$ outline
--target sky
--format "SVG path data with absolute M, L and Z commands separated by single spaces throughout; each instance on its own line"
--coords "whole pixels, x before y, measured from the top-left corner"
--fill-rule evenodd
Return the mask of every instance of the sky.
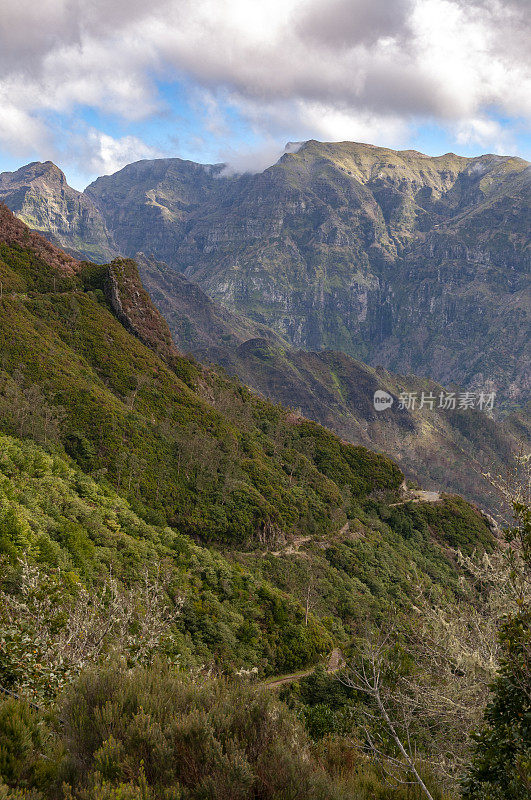
M 489 152 L 531 157 L 530 0 L 38 0 L 0 0 L 0 171 L 16 169 L 29 161 L 52 160 L 65 171 L 70 184 L 81 190 L 98 175 L 113 173 L 126 164 L 143 158 L 178 157 L 208 163 L 226 162 L 236 172 L 261 170 L 278 160 L 287 141 L 360 141 L 398 149 L 415 149 L 434 156 L 450 151 L 469 156 Z

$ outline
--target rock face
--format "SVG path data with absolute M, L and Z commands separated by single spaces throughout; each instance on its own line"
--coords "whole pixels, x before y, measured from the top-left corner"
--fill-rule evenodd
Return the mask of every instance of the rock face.
M 223 166 L 206 166 L 178 159 L 158 159 L 132 163 L 113 175 L 100 177 L 85 190 L 85 194 L 100 210 L 121 252 L 129 257 L 140 250 L 147 254 L 155 253 L 158 258 L 173 263 L 174 256 L 184 239 L 191 214 L 209 201 L 226 182 L 216 180 Z
M 133 256 L 140 251 L 168 263 L 171 268 L 192 280 L 223 306 L 271 329 L 295 347 L 310 350 L 334 349 L 399 373 L 411 372 L 475 390 L 495 390 L 508 405 L 521 405 L 528 397 L 529 265 L 528 222 L 530 167 L 523 159 L 490 155 L 466 159 L 450 153 L 434 159 L 413 151 L 397 151 L 349 142 L 329 144 L 310 141 L 258 175 L 227 176 L 221 166 L 204 166 L 172 158 L 140 162 L 94 182 L 84 194 L 98 210 L 122 255 Z M 69 249 L 82 252 L 73 242 Z
M 69 186 L 62 171 L 51 162 L 35 162 L 27 165 L 14 172 L 5 172 L 0 174 L 0 199 L 24 222 L 32 229 L 41 233 L 64 250 L 82 258 L 101 263 L 108 261 L 118 254 L 99 211 L 85 194 L 77 191 Z
M 397 399 L 400 392 L 433 392 L 436 397 L 442 388 L 425 378 L 397 376 L 382 369 L 370 367 L 342 353 L 330 351 L 313 352 L 294 348 L 271 328 L 229 310 L 209 298 L 202 289 L 165 264 L 138 253 L 136 265 L 131 259 L 116 259 L 106 267 L 83 264 L 66 255 L 14 217 L 5 205 L 0 204 L 0 281 L 5 297 L 35 289 L 31 252 L 49 267 L 50 275 L 40 275 L 41 291 L 104 290 L 108 303 L 123 326 L 163 358 L 178 375 L 182 370 L 180 352 L 190 352 L 202 360 L 219 364 L 268 399 L 292 408 L 296 420 L 302 415 L 322 423 L 339 434 L 343 439 L 391 454 L 406 474 L 428 488 L 457 491 L 495 513 L 499 502 L 483 472 L 505 473 L 519 442 L 529 438 L 529 426 L 523 415 L 511 415 L 502 422 L 475 411 L 440 412 L 399 409 Z M 24 282 L 3 260 L 3 247 L 14 248 L 27 260 Z M 377 413 L 372 402 L 375 390 L 385 390 L 396 399 L 391 410 Z M 150 285 L 150 296 L 143 288 Z
M 529 252 L 527 229 L 530 169 L 522 159 L 490 155 L 469 159 L 449 154 L 434 159 L 413 151 L 400 152 L 354 143 L 324 144 L 311 141 L 261 174 L 227 178 L 215 167 L 203 168 L 173 159 L 130 166 L 113 176 L 100 179 L 87 190 L 128 255 L 141 249 L 167 261 L 228 308 L 267 325 L 292 344 L 305 349 L 333 348 L 397 372 L 412 372 L 475 389 L 492 389 L 517 403 L 525 399 L 529 386 L 526 360 Z
M 270 328 L 240 315 L 211 300 L 202 289 L 166 264 L 147 257 L 142 253 L 137 253 L 135 257 L 142 283 L 150 288 L 151 298 L 168 323 L 174 340 L 181 351 L 191 353 L 200 360 L 231 367 L 239 346 L 249 340 L 259 338 L 267 339 L 277 346 L 288 347 L 287 343 Z
M 106 298 L 116 317 L 127 330 L 136 336 L 161 357 L 168 361 L 177 353 L 173 345 L 172 338 L 167 323 L 153 304 L 149 295 L 144 288 L 140 279 L 136 263 L 129 259 L 115 259 L 105 270 L 103 285 Z

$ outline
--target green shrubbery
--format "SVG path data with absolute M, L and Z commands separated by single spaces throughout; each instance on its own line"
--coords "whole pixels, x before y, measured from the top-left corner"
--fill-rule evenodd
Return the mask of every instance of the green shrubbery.
M 334 645 L 346 648 L 367 618 L 385 624 L 392 604 L 407 616 L 422 584 L 443 602 L 472 597 L 473 590 L 460 584 L 456 550 L 490 549 L 493 539 L 484 517 L 458 498 L 445 497 L 441 503 L 397 505 L 402 473 L 390 459 L 344 442 L 323 428 L 256 397 L 244 388 L 175 354 L 158 356 L 117 322 L 104 297 L 106 269 L 85 265 L 79 277 L 59 278 L 24 249 L 2 247 L 0 271 L 6 286 L 0 319 L 0 686 L 46 707 L 45 712 L 11 699 L 0 710 L 0 799 L 129 800 L 215 798 L 348 798 L 358 800 L 418 800 L 414 790 L 388 789 L 363 754 L 354 756 L 342 734 L 352 735 L 351 703 L 333 680 L 322 673 L 303 682 L 295 707 L 318 744 L 311 744 L 295 716 L 256 687 L 206 680 L 207 674 L 264 676 L 300 670 L 325 661 Z M 120 279 L 134 289 L 136 276 L 129 262 Z M 304 535 L 290 550 L 292 537 Z
M 500 631 L 501 654 L 499 671 L 491 687 L 491 696 L 484 715 L 484 725 L 474 736 L 475 744 L 471 765 L 463 783 L 463 796 L 465 800 L 526 800 L 531 795 L 531 611 L 529 594 L 531 567 L 531 507 L 521 500 L 513 503 L 517 525 L 508 530 L 506 537 L 516 548 L 509 552 L 510 566 L 509 580 L 517 597 L 517 611 L 505 619 Z
M 345 491 L 358 498 L 374 491 L 396 491 L 402 474 L 389 459 L 344 443 L 315 423 L 293 424 L 284 410 L 256 398 L 241 387 L 174 354 L 163 360 L 125 329 L 112 314 L 101 294 L 105 281 L 104 268 L 85 265 L 79 277 L 63 278 L 55 275 L 30 252 L 3 246 L 3 271 L 10 270 L 32 294 L 24 296 L 4 293 L 0 323 L 1 374 L 0 379 L 0 429 L 7 433 L 32 438 L 44 444 L 60 443 L 84 471 L 102 474 L 144 514 L 146 509 L 165 515 L 168 522 L 197 537 L 241 546 L 303 530 L 327 532 L 345 521 Z M 146 313 L 135 309 L 131 286 L 141 287 L 131 262 L 123 262 L 127 267 L 127 299 L 134 314 L 155 324 L 148 297 L 142 297 Z M 148 331 L 157 340 L 158 332 Z
M 161 665 L 127 671 L 123 665 L 112 664 L 104 669 L 87 671 L 76 680 L 47 718 L 20 702 L 9 700 L 0 704 L 0 797 L 15 800 L 18 788 L 32 792 L 27 796 L 42 800 L 209 800 L 421 800 L 415 789 L 389 788 L 349 740 L 325 741 L 315 748 L 297 718 L 268 692 L 245 685 L 174 675 Z M 435 788 L 433 796 L 439 800 L 443 797 Z
M 225 669 L 256 668 L 263 674 L 288 672 L 315 663 L 331 649 L 335 640 L 344 643 L 359 620 L 368 613 L 382 615 L 392 601 L 406 608 L 417 590 L 412 578 L 412 566 L 418 576 L 452 595 L 460 592 L 455 567 L 428 533 L 406 540 L 381 521 L 362 514 L 364 533 L 351 539 L 350 532 L 323 547 L 311 546 L 303 559 L 287 555 L 216 553 L 201 547 L 173 529 L 144 521 L 112 488 L 99 484 L 56 453 L 48 453 L 31 442 L 0 436 L 0 547 L 7 560 L 3 566 L 4 594 L 2 623 L 16 663 L 24 637 L 38 639 L 49 628 L 58 631 L 60 618 L 66 626 L 81 593 L 87 590 L 93 599 L 99 598 L 101 615 L 112 596 L 126 602 L 127 593 L 135 588 L 140 598 L 146 579 L 157 582 L 159 594 L 166 597 L 173 614 L 170 626 L 173 653 L 188 664 L 217 663 Z M 28 590 L 27 583 L 32 583 L 32 602 L 57 596 L 50 616 L 40 632 L 31 627 L 31 615 L 15 614 L 15 599 Z M 21 686 L 22 672 L 10 671 L 7 686 Z M 27 664 L 27 674 L 42 693 L 42 678 Z M 307 621 L 304 605 L 311 585 L 311 611 Z M 62 684 L 57 676 L 52 681 L 51 694 Z M 52 649 L 53 636 L 44 647 Z
M 500 671 L 492 687 L 492 698 L 485 712 L 485 726 L 475 735 L 475 749 L 471 768 L 464 782 L 463 797 L 467 800 L 527 800 L 531 792 L 531 681 L 530 657 L 531 653 L 531 612 L 527 610 L 505 624 L 500 635 L 502 654 Z
M 44 697 L 52 696 L 85 662 L 101 660 L 117 649 L 134 664 L 138 659 L 138 624 L 159 627 L 164 619 L 166 627 L 143 654 L 161 652 L 184 666 L 219 665 L 226 670 L 256 667 L 260 673 L 278 672 L 314 663 L 333 646 L 329 631 L 312 615 L 306 625 L 304 610 L 295 600 L 220 555 L 197 545 L 175 530 L 147 523 L 110 487 L 103 487 L 58 455 L 47 453 L 35 444 L 0 435 L 0 546 L 5 560 L 1 563 L 0 640 L 7 654 L 0 664 L 1 685 Z M 87 642 L 87 652 L 78 653 L 76 636 L 68 646 L 68 631 L 77 625 Z M 106 630 L 109 609 L 115 614 L 115 624 Z M 97 649 L 92 648 L 91 641 L 100 641 Z

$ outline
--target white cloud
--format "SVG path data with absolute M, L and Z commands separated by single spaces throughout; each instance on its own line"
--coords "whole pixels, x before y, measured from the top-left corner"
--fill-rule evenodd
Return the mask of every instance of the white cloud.
M 32 152 L 49 144 L 49 134 L 45 125 L 22 108 L 20 108 L 8 101 L 3 100 L 0 90 L 0 147 L 4 147 L 14 155 L 24 157 L 28 152 Z
M 90 129 L 86 137 L 81 152 L 84 157 L 79 167 L 84 167 L 86 172 L 102 175 L 112 174 L 128 164 L 143 159 L 155 158 L 161 155 L 159 151 L 147 145 L 135 136 L 126 136 L 119 138 L 114 138 L 95 129 Z
M 256 147 L 239 149 L 227 148 L 220 151 L 220 161 L 227 165 L 220 174 L 229 175 L 261 172 L 278 161 L 286 153 L 296 153 L 300 148 L 303 142 L 289 142 L 283 148 L 279 146 L 277 141 L 273 139 L 267 139 Z
M 226 125 L 217 103 L 228 98 L 249 119 L 266 143 L 281 128 L 301 137 L 357 138 L 390 145 L 402 143 L 417 120 L 428 120 L 456 129 L 460 141 L 498 141 L 500 132 L 488 128 L 488 109 L 495 107 L 506 114 L 531 117 L 531 87 L 528 50 L 528 3 L 524 0 L 267 0 L 154 0 L 149 4 L 138 0 L 3 0 L 0 12 L 0 97 L 2 101 L 1 142 L 16 153 L 42 145 L 51 134 L 41 120 L 46 112 L 69 113 L 80 104 L 130 120 L 146 118 L 162 109 L 154 78 L 185 81 L 197 90 L 198 102 L 211 101 L 211 131 L 222 136 Z M 150 150 L 140 142 L 127 137 L 98 162 L 107 168 L 123 159 L 115 153 Z
M 459 144 L 466 145 L 479 145 L 482 149 L 489 148 L 496 152 L 508 154 L 510 152 L 512 143 L 510 137 L 500 124 L 494 120 L 486 118 L 479 117 L 461 121 L 455 131 L 456 140 Z
M 409 128 L 407 124 L 398 116 L 385 115 L 362 111 L 352 111 L 347 108 L 335 108 L 325 104 L 317 103 L 303 103 L 299 110 L 301 118 L 305 121 L 307 128 L 316 131 L 319 138 L 331 140 L 359 141 L 369 143 L 376 141 L 382 146 L 395 147 L 406 145 Z

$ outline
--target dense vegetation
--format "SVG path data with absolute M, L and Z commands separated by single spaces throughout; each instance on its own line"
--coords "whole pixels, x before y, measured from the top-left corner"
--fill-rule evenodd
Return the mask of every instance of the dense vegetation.
M 0 709 L 0 796 L 5 800 L 23 799 L 106 800 L 269 800 L 421 800 L 415 789 L 391 790 L 380 781 L 365 756 L 354 754 L 345 740 L 314 745 L 295 716 L 263 690 L 259 691 L 244 684 L 232 685 L 209 679 L 193 680 L 185 676 L 174 676 L 159 664 L 151 669 L 136 668 L 128 673 L 118 663 L 97 671 L 88 671 L 68 689 L 54 713 L 46 719 L 23 703 L 8 700 Z M 443 800 L 443 794 L 435 787 L 434 800 Z
M 254 398 L 247 389 L 204 370 L 174 353 L 167 363 L 121 325 L 108 307 L 92 268 L 76 279 L 51 275 L 49 269 L 35 273 L 35 256 L 20 249 L 4 247 L 0 274 L 7 275 L 0 319 L 2 429 L 9 434 L 38 436 L 40 442 L 58 441 L 86 472 L 102 471 L 118 490 L 126 493 L 140 513 L 148 506 L 151 514 L 201 538 L 243 544 L 308 529 L 325 533 L 345 523 L 344 487 L 357 498 L 376 490 L 396 492 L 403 476 L 390 460 L 341 442 L 319 426 L 293 424 L 285 410 Z M 140 318 L 155 314 L 147 303 L 135 311 Z M 8 276 L 17 274 L 17 292 L 5 291 L 15 285 Z M 42 402 L 35 404 L 28 399 L 37 391 Z M 27 415 L 20 412 L 19 406 L 29 406 Z
M 500 668 L 491 687 L 491 696 L 484 715 L 484 723 L 475 736 L 475 746 L 471 765 L 463 783 L 463 800 L 525 800 L 531 794 L 531 607 L 529 593 L 529 584 L 531 572 L 531 506 L 520 498 L 514 505 L 517 525 L 508 530 L 507 540 L 518 547 L 514 552 L 523 554 L 521 562 L 511 560 L 510 579 L 514 586 L 517 597 L 517 610 L 507 614 L 500 629 Z
M 432 775 L 428 760 L 454 742 L 454 728 L 433 713 L 418 714 L 418 696 L 427 696 L 442 679 L 450 699 L 462 675 L 468 687 L 486 672 L 483 664 L 472 669 L 459 653 L 445 615 L 471 612 L 465 628 L 474 629 L 491 589 L 474 581 L 473 559 L 494 550 L 495 541 L 485 516 L 459 498 L 445 495 L 435 503 L 409 502 L 401 494 L 402 473 L 389 458 L 346 443 L 318 425 L 260 399 L 240 385 L 179 355 L 170 345 L 167 330 L 142 289 L 131 261 L 61 272 L 21 244 L 3 246 L 0 261 L 0 346 L 0 686 L 7 699 L 0 704 L 0 798 L 7 800 L 118 800 L 355 798 L 361 800 L 421 800 L 419 786 L 386 785 L 385 772 L 363 738 L 380 736 L 387 755 L 396 760 L 396 747 L 380 725 L 363 726 L 375 697 L 324 672 L 330 655 L 341 650 L 352 665 L 368 657 L 362 647 L 376 640 L 376 631 L 393 628 L 381 674 L 392 678 L 388 707 L 400 711 L 402 699 L 416 703 L 411 730 L 419 744 L 418 764 L 401 765 L 407 781 L 418 767 L 435 800 L 444 800 L 443 782 Z M 301 684 L 284 691 L 290 710 L 261 685 L 271 676 L 299 671 Z M 421 649 L 430 636 L 434 649 Z
M 46 453 L 36 445 L 0 435 L 0 549 L 4 556 L 2 571 L 4 589 L 0 611 L 3 626 L 0 638 L 5 655 L 0 665 L 0 685 L 17 690 L 26 685 L 36 697 L 52 697 L 65 682 L 65 671 L 70 676 L 87 661 L 102 658 L 119 644 L 132 664 L 163 652 L 173 661 L 191 669 L 206 664 L 229 670 L 256 667 L 261 673 L 282 672 L 314 662 L 332 647 L 331 633 L 312 616 L 305 626 L 303 609 L 294 599 L 213 551 L 200 547 L 173 529 L 145 523 L 112 488 L 98 484 L 58 456 Z M 81 615 L 78 625 L 86 629 L 87 645 L 81 655 L 66 642 L 73 618 Z M 152 642 L 145 652 L 134 635 L 142 621 Z M 117 624 L 105 629 L 109 607 L 118 615 Z M 91 613 L 85 617 L 87 602 Z M 28 641 L 35 643 L 28 652 Z

